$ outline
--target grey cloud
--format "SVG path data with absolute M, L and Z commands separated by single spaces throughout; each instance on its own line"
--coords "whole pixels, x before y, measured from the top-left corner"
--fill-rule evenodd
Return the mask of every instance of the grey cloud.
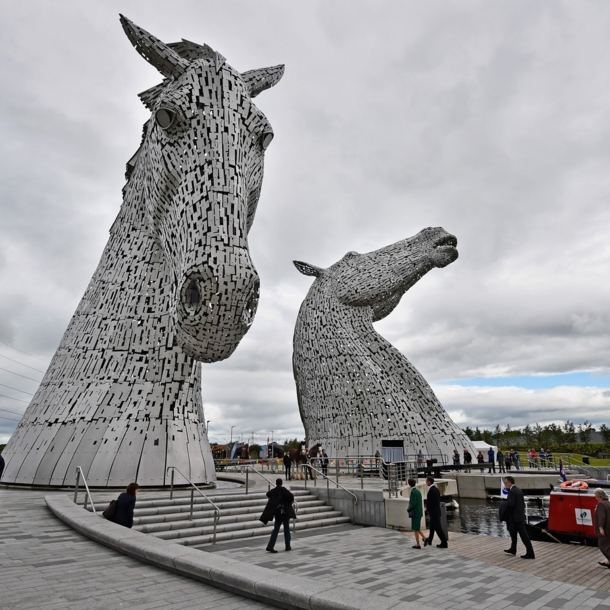
M 370 251 L 409 236 L 428 226 L 441 226 L 458 236 L 460 257 L 450 268 L 432 271 L 407 293 L 393 314 L 376 326 L 432 381 L 488 374 L 559 373 L 607 366 L 609 352 L 607 271 L 610 252 L 607 245 L 610 138 L 610 121 L 607 117 L 610 7 L 604 3 L 530 2 L 385 2 L 383 11 L 368 2 L 287 4 L 282 2 L 197 3 L 185 0 L 176 7 L 158 1 L 96 4 L 31 2 L 7 6 L 0 30 L 0 124 L 4 132 L 0 150 L 0 338 L 46 358 L 51 356 L 97 264 L 119 205 L 125 163 L 137 146 L 146 114 L 135 95 L 158 82 L 158 75 L 131 49 L 118 24 L 119 9 L 164 40 L 186 38 L 209 43 L 242 70 L 286 62 L 286 76 L 277 87 L 256 99 L 277 134 L 267 154 L 262 197 L 249 242 L 262 285 L 262 299 L 253 328 L 230 360 L 203 368 L 203 397 L 219 426 L 297 430 L 300 425 L 292 380 L 291 341 L 298 308 L 312 282 L 292 268 L 293 258 L 328 267 L 350 250 Z M 547 393 L 523 394 L 514 389 L 484 395 L 489 414 L 513 409 L 516 419 L 547 415 Z M 475 421 L 483 421 L 482 397 L 447 395 L 448 407 Z M 592 396 L 575 393 L 574 400 L 588 404 Z

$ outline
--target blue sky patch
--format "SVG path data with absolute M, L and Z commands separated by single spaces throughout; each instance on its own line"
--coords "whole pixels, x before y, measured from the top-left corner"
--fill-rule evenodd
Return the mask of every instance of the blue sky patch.
M 604 374 L 598 374 L 591 372 L 575 372 L 571 373 L 548 375 L 532 375 L 501 377 L 474 377 L 466 379 L 461 379 L 439 382 L 443 385 L 477 386 L 498 387 L 514 386 L 529 389 L 547 389 L 564 386 L 599 387 L 610 388 L 610 375 Z

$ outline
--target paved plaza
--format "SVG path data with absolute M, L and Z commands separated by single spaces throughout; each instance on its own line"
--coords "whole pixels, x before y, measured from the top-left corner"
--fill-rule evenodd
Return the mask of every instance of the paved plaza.
M 291 553 L 284 553 L 281 534 L 276 547 L 280 552 L 276 555 L 264 554 L 265 539 L 216 546 L 215 552 L 243 561 L 257 562 L 261 566 L 291 574 L 297 572 L 304 577 L 316 580 L 323 580 L 354 589 L 359 589 L 398 601 L 418 602 L 428 607 L 441 609 L 512 610 L 545 610 L 589 608 L 610 608 L 610 593 L 567 583 L 546 579 L 467 558 L 434 547 L 418 550 L 412 549 L 413 539 L 397 531 L 372 527 L 357 527 L 349 526 L 326 533 L 318 532 L 305 537 L 297 534 L 293 541 Z M 592 562 L 591 570 L 604 573 L 604 569 Z M 508 558 L 521 563 L 526 561 L 519 558 Z
M 0 489 L 0 610 L 22 610 L 29 609 L 52 610 L 71 610 L 116 609 L 145 610 L 159 608 L 233 610 L 242 609 L 265 610 L 268 606 L 138 561 L 82 536 L 57 519 L 46 507 L 43 497 L 50 492 L 40 492 Z
M 292 574 L 354 589 L 360 589 L 396 602 L 405 601 L 430 608 L 492 610 L 538 610 L 592 608 L 610 608 L 610 592 L 603 590 L 610 573 L 597 565 L 598 552 L 582 547 L 563 550 L 569 565 L 569 550 L 582 553 L 581 563 L 586 562 L 599 582 L 598 588 L 582 586 L 516 570 L 527 570 L 525 561 L 515 558 L 515 570 L 457 554 L 457 536 L 454 540 L 455 553 L 434 548 L 413 550 L 411 537 L 393 530 L 349 525 L 295 534 L 292 553 L 283 553 L 283 539 L 280 534 L 277 556 L 265 553 L 266 536 L 207 547 L 207 551 L 284 573 L 289 580 Z M 93 609 L 212 608 L 223 610 L 242 608 L 265 608 L 269 606 L 140 562 L 81 536 L 52 515 L 44 503 L 44 493 L 0 488 L 0 609 Z M 537 573 L 547 560 L 542 556 L 529 564 Z M 478 537 L 484 546 L 486 537 Z M 561 546 L 552 546 L 561 554 Z

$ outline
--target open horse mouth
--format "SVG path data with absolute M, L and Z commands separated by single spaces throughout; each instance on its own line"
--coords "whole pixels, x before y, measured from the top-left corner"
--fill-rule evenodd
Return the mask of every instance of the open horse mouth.
M 457 238 L 452 235 L 445 235 L 435 242 L 433 246 L 435 250 L 444 250 L 448 247 L 455 249 L 457 246 Z

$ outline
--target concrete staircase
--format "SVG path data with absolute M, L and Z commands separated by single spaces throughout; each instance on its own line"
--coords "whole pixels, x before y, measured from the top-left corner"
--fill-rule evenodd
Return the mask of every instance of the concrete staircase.
M 202 498 L 195 498 L 192 521 L 188 519 L 190 511 L 190 497 L 169 499 L 138 499 L 134 515 L 134 529 L 175 543 L 196 547 L 212 544 L 214 513 L 213 507 Z M 269 536 L 273 528 L 273 524 L 265 526 L 258 519 L 266 504 L 267 500 L 265 493 L 215 495 L 210 497 L 220 510 L 220 517 L 217 527 L 217 542 L 248 538 L 256 536 Z M 298 506 L 296 523 L 291 523 L 291 532 L 349 523 L 351 519 L 304 490 L 293 491 Z

